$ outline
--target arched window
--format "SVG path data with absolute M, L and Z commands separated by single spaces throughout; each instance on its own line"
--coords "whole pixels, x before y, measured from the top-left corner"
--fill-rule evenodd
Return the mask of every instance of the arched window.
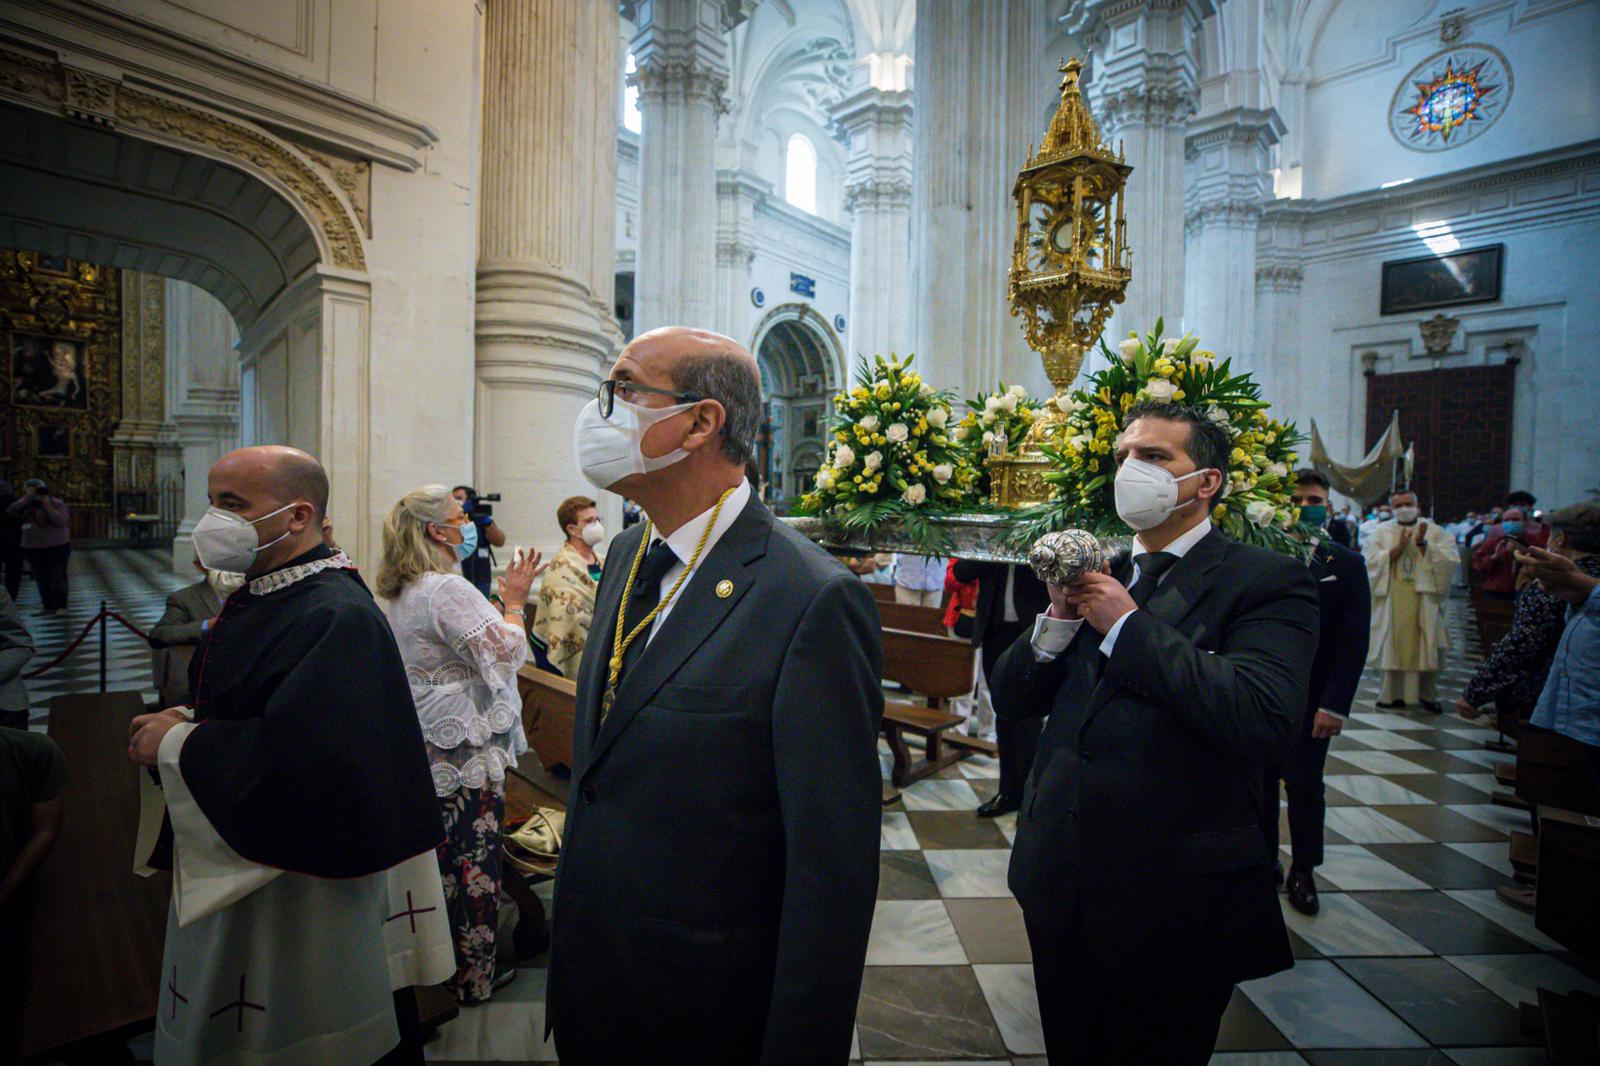
M 642 131 L 642 115 L 639 104 L 639 91 L 636 86 L 627 85 L 624 90 L 622 122 L 625 128 L 637 134 Z M 626 56 L 625 73 L 631 75 L 637 71 L 636 58 L 630 51 Z
M 786 150 L 785 187 L 785 198 L 791 205 L 813 214 L 817 213 L 817 174 L 818 164 L 816 152 L 810 141 L 803 135 L 796 133 L 789 138 Z

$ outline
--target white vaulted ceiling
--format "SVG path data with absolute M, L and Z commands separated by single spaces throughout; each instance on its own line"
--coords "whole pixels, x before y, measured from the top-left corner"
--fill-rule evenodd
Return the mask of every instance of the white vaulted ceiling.
M 0 246 L 32 250 L 181 279 L 208 291 L 227 307 L 242 330 L 294 280 L 318 261 L 318 247 L 308 223 L 280 194 L 258 179 L 226 164 L 111 130 L 20 107 L 0 104 Z

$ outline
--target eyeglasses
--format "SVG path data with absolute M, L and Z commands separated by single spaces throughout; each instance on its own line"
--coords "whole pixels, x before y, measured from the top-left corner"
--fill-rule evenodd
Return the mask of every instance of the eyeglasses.
M 602 381 L 597 391 L 597 397 L 599 412 L 602 417 L 609 419 L 612 415 L 617 394 L 621 392 L 624 402 L 633 402 L 636 394 L 660 395 L 669 397 L 678 403 L 693 403 L 703 401 L 706 397 L 693 393 L 680 392 L 642 385 L 628 381 L 609 380 Z

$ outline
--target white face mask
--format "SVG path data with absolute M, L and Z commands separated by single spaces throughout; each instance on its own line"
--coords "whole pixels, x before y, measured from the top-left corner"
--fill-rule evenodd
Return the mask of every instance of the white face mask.
M 295 506 L 293 502 L 253 521 L 212 506 L 193 529 L 192 543 L 201 564 L 209 570 L 221 570 L 245 574 L 253 567 L 258 552 L 274 545 L 289 536 L 289 529 L 268 544 L 260 544 L 256 525 Z
M 210 586 L 219 598 L 225 599 L 245 584 L 246 579 L 243 573 L 229 571 L 213 570 L 207 572 L 207 580 Z
M 610 420 L 600 416 L 598 399 L 590 401 L 579 414 L 574 430 L 574 449 L 580 471 L 586 479 L 601 490 L 606 490 L 624 478 L 661 469 L 683 460 L 690 453 L 681 447 L 659 457 L 646 457 L 641 450 L 643 437 L 654 424 L 696 406 L 691 403 L 658 408 L 649 408 L 615 399 Z
M 587 545 L 592 548 L 600 544 L 605 538 L 605 531 L 601 522 L 596 521 L 582 528 L 580 536 Z
M 1123 463 L 1116 476 L 1114 488 L 1116 506 L 1119 517 L 1133 529 L 1141 531 L 1155 527 L 1165 520 L 1177 506 L 1178 482 L 1204 474 L 1205 470 L 1197 470 L 1178 478 L 1161 466 L 1134 458 L 1128 458 Z
M 1393 512 L 1395 520 L 1403 525 L 1409 525 L 1415 523 L 1419 517 L 1419 508 L 1415 506 L 1402 506 L 1394 507 Z

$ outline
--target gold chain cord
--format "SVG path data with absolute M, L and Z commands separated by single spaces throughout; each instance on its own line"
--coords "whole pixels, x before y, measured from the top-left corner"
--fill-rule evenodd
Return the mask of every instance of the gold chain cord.
M 736 486 L 724 492 L 713 509 L 710 518 L 684 571 L 661 601 L 624 637 L 625 615 L 641 565 L 650 544 L 653 525 L 648 518 L 623 593 L 616 624 L 613 655 L 609 662 L 609 675 L 608 688 L 615 689 L 619 683 L 624 656 L 635 639 L 651 625 L 663 609 L 671 603 L 695 569 L 728 498 L 737 490 Z

